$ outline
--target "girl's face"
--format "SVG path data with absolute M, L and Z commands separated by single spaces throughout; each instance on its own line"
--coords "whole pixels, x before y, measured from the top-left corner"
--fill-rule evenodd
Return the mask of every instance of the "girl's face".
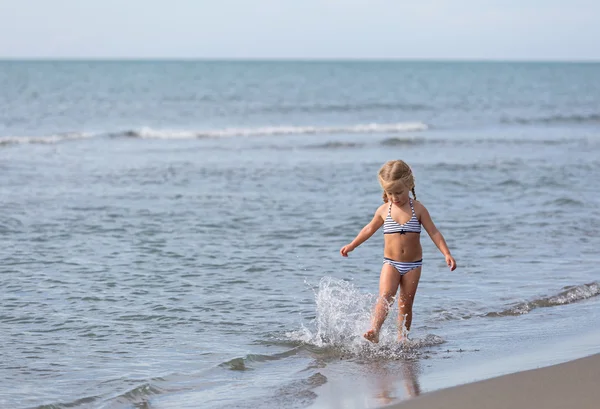
M 398 206 L 401 206 L 408 202 L 409 198 L 409 189 L 402 183 L 398 183 L 385 192 L 389 201 Z

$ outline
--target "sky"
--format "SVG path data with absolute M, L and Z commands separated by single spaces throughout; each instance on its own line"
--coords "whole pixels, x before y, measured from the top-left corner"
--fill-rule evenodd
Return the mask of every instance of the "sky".
M 0 0 L 0 58 L 146 58 L 223 59 L 422 59 L 514 60 L 600 60 L 600 0 L 273 0 Z

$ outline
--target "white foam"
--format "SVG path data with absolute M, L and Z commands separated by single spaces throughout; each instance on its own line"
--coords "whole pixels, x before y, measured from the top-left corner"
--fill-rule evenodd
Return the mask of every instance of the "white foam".
M 18 137 L 0 137 L 0 145 L 31 144 L 54 144 L 59 143 L 65 141 L 74 140 L 85 139 L 93 137 L 93 134 L 85 133 L 70 133 L 68 134 L 60 134 L 44 136 Z
M 433 335 L 428 335 L 423 339 L 415 339 L 400 345 L 397 340 L 398 329 L 397 320 L 397 313 L 391 311 L 381 330 L 378 344 L 372 344 L 364 339 L 362 335 L 370 327 L 371 313 L 377 298 L 375 294 L 362 293 L 350 282 L 330 277 L 325 277 L 320 280 L 319 287 L 315 291 L 315 299 L 316 315 L 310 329 L 303 325 L 300 330 L 290 332 L 285 335 L 290 339 L 319 347 L 332 347 L 344 352 L 364 357 L 377 357 L 381 358 L 406 357 L 417 352 L 413 350 L 423 347 L 437 345 L 444 342 L 443 338 Z
M 197 131 L 169 130 L 160 130 L 154 129 L 147 127 L 143 127 L 138 130 L 130 131 L 124 133 L 128 136 L 144 139 L 195 139 L 200 137 Z
M 408 122 L 404 123 L 398 123 L 380 124 L 376 123 L 329 127 L 309 126 L 281 126 L 246 128 L 227 128 L 211 130 L 189 130 L 155 129 L 148 127 L 122 132 L 105 134 L 113 136 L 124 136 L 145 139 L 186 139 L 209 138 L 246 137 L 274 136 L 320 134 L 361 134 L 384 133 L 395 133 L 423 131 L 428 129 L 427 125 L 419 122 Z M 80 133 L 68 133 L 43 136 L 16 136 L 0 137 L 0 145 L 29 144 L 56 144 L 64 141 L 85 139 L 104 134 Z
M 130 136 L 148 139 L 184 139 L 207 138 L 217 138 L 241 136 L 247 137 L 262 136 L 294 135 L 313 134 L 331 134 L 350 133 L 354 134 L 363 133 L 396 133 L 416 131 L 423 131 L 429 128 L 426 124 L 418 122 L 379 124 L 377 123 L 330 127 L 304 126 L 280 126 L 248 128 L 227 128 L 212 130 L 159 130 L 146 127 L 126 133 Z
M 370 315 L 370 310 L 373 305 L 374 296 L 362 294 L 349 282 L 329 277 L 325 277 L 320 280 L 319 287 L 315 291 L 315 300 L 316 316 L 314 322 L 314 326 L 312 330 L 305 327 L 300 331 L 288 334 L 292 338 L 310 344 L 322 347 L 327 346 L 352 346 L 369 327 Z
M 484 315 L 494 317 L 501 316 L 510 316 L 526 314 L 537 308 L 542 308 L 558 306 L 577 302 L 600 295 L 600 282 L 592 282 L 592 283 L 569 287 L 565 288 L 565 290 L 553 296 L 535 299 L 531 301 L 520 303 L 500 312 L 491 312 Z

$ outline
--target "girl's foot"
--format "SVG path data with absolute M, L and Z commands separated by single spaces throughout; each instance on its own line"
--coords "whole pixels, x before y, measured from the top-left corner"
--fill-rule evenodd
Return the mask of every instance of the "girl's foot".
M 363 336 L 364 338 L 373 343 L 378 343 L 379 341 L 379 335 L 375 330 L 371 329 L 364 333 Z
M 408 333 L 400 333 L 397 338 L 398 342 L 401 346 L 410 346 L 411 342 L 411 341 L 408 336 Z

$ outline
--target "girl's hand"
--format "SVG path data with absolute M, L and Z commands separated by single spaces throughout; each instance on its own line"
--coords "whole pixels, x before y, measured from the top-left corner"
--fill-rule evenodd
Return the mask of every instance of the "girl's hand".
M 446 255 L 445 258 L 446 262 L 449 267 L 451 271 L 454 271 L 456 269 L 457 265 L 455 259 L 450 255 Z
M 348 257 L 348 253 L 349 253 L 355 249 L 355 247 L 350 244 L 347 245 L 341 248 L 340 253 L 343 257 Z

